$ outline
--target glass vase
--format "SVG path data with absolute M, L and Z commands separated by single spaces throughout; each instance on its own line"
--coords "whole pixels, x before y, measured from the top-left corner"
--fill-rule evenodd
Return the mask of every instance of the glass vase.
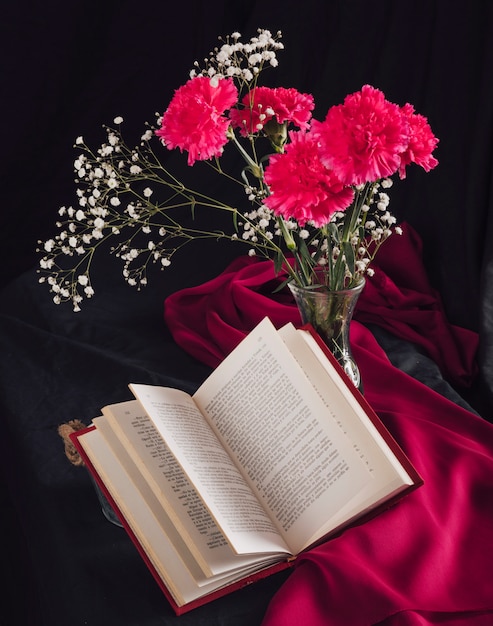
M 357 301 L 365 285 L 365 281 L 363 278 L 360 283 L 352 288 L 334 291 L 323 285 L 315 285 L 308 287 L 301 287 L 289 282 L 289 286 L 299 310 L 303 324 L 310 323 L 323 340 L 354 385 L 363 393 L 363 387 L 359 369 L 352 354 L 349 335 L 351 322 Z

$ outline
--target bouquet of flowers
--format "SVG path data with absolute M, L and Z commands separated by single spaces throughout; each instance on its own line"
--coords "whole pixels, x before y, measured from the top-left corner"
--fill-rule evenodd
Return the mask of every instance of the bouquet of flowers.
M 56 303 L 70 301 L 77 312 L 84 297 L 92 297 L 91 264 L 96 252 L 108 239 L 117 242 L 109 250 L 121 260 L 124 279 L 137 288 L 147 284 L 146 270 L 151 262 L 167 268 L 178 250 L 199 238 L 226 238 L 246 244 L 248 253 L 273 260 L 276 273 L 285 275 L 285 281 L 301 286 L 325 284 L 330 291 L 356 286 L 365 274 L 372 272 L 370 264 L 382 243 L 398 228 L 389 208 L 389 191 L 394 173 L 404 179 L 407 166 L 414 162 L 428 172 L 438 164 L 432 153 L 438 142 L 424 116 L 417 114 L 409 103 L 402 106 L 388 102 L 381 91 L 367 84 L 328 110 L 324 121 L 313 120 L 314 98 L 293 88 L 263 86 L 259 81 L 265 70 L 277 67 L 277 53 L 282 49 L 281 34 L 259 29 L 257 35 L 244 43 L 237 32 L 224 39 L 201 64 L 196 63 L 187 82 L 177 89 L 168 107 L 153 127 L 149 124 L 136 147 L 127 146 L 121 130 L 122 117 L 115 118 L 115 127 L 106 127 L 106 142 L 93 151 L 80 136 L 75 143 L 80 152 L 75 161 L 78 205 L 59 209 L 58 235 L 40 244 L 40 282 L 47 282 Z M 236 183 L 242 189 L 238 207 L 215 199 L 180 182 L 164 165 L 159 156 L 177 148 L 187 154 L 188 167 L 202 161 L 216 174 Z M 231 232 L 201 229 L 180 218 L 186 209 L 193 218 L 202 207 L 230 214 Z M 223 168 L 222 160 L 226 149 L 237 149 L 244 165 L 237 175 Z

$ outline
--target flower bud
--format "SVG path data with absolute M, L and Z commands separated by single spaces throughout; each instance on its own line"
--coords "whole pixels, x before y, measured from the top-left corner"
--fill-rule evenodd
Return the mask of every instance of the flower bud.
M 275 118 L 271 118 L 264 126 L 264 131 L 276 152 L 283 152 L 283 149 L 288 137 L 287 132 L 287 122 L 280 124 Z

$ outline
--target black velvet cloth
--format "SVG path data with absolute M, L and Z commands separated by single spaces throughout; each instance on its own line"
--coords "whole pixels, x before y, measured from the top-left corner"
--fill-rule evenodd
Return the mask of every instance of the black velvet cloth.
M 66 308 L 54 306 L 32 272 L 20 278 L 2 293 L 0 332 L 1 365 L 0 369 L 2 434 L 2 464 L 22 526 L 22 540 L 27 548 L 27 570 L 21 597 L 32 596 L 26 625 L 72 625 L 222 624 L 235 625 L 259 623 L 271 595 L 283 579 L 281 575 L 178 619 L 122 528 L 112 525 L 104 516 L 86 469 L 71 465 L 65 455 L 63 442 L 57 431 L 58 425 L 77 418 L 88 424 L 104 404 L 131 398 L 127 382 L 137 382 L 170 385 L 192 391 L 210 370 L 189 357 L 174 344 L 162 321 L 162 297 L 165 291 L 158 288 L 139 295 L 121 283 L 113 286 L 107 281 L 103 295 L 92 302 L 80 316 L 75 316 Z
M 3 7 L 0 23 L 0 60 L 4 90 L 2 121 L 0 243 L 0 407 L 3 482 L 14 498 L 15 518 L 2 542 L 14 553 L 6 572 L 11 585 L 4 591 L 6 607 L 15 606 L 18 623 L 50 625 L 167 624 L 257 624 L 283 574 L 176 620 L 124 532 L 104 519 L 87 474 L 67 462 L 57 430 L 58 424 L 74 418 L 90 421 L 104 404 L 128 398 L 127 382 L 164 383 L 193 390 L 208 371 L 176 347 L 162 320 L 162 302 L 171 291 L 205 281 L 223 270 L 235 254 L 245 252 L 225 246 L 198 248 L 181 256 L 179 266 L 153 276 L 149 287 L 138 294 L 121 282 L 118 263 L 104 258 L 95 269 L 97 296 L 76 316 L 69 307 L 55 307 L 35 274 L 37 240 L 53 236 L 58 206 L 75 202 L 72 143 L 79 134 L 96 144 L 103 140 L 101 125 L 122 114 L 128 132 L 138 140 L 145 122 L 164 110 L 176 88 L 184 83 L 194 60 L 206 55 L 220 36 L 237 30 L 249 38 L 260 27 L 283 31 L 285 48 L 270 83 L 313 93 L 317 104 L 315 116 L 321 120 L 327 109 L 367 82 L 383 90 L 390 101 L 411 103 L 427 117 L 440 142 L 436 155 L 441 164 L 428 175 L 416 167 L 391 190 L 391 211 L 414 227 L 423 239 L 425 263 L 432 283 L 441 293 L 449 321 L 480 333 L 479 376 L 472 390 L 452 390 L 426 355 L 380 331 L 378 337 L 396 364 L 461 403 L 458 391 L 485 419 L 493 419 L 493 261 L 492 178 L 493 84 L 490 77 L 493 58 L 493 4 L 487 1 L 429 0 L 306 0 L 302 3 L 184 0 L 171 6 L 159 0 L 75 0 L 11 3 Z M 178 154 L 166 156 L 198 185 L 203 176 L 211 193 L 222 192 L 221 182 L 209 183 L 208 172 L 198 164 L 189 172 Z
M 176 624 L 250 626 L 260 623 L 269 600 L 288 574 L 282 573 L 177 618 L 123 529 L 110 523 L 104 516 L 88 473 L 84 468 L 71 465 L 65 455 L 63 442 L 57 431 L 59 425 L 73 419 L 89 423 L 103 405 L 132 398 L 127 386 L 129 382 L 161 384 L 193 391 L 210 371 L 177 347 L 162 321 L 162 299 L 168 289 L 178 287 L 154 276 L 154 286 L 139 294 L 100 267 L 101 291 L 79 314 L 73 315 L 69 308 L 53 305 L 45 288 L 37 283 L 37 275 L 31 271 L 20 277 L 2 292 L 0 308 L 0 369 L 2 434 L 1 441 L 2 464 L 20 520 L 26 557 L 22 595 L 30 598 L 27 624 L 47 626 L 83 625 L 104 626 L 110 624 L 147 626 Z M 394 363 L 462 406 L 468 406 L 443 379 L 436 365 L 412 346 L 375 327 L 374 332 Z

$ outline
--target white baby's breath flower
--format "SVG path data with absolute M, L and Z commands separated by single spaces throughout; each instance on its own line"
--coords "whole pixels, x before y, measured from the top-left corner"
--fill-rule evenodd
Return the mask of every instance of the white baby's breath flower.
M 146 142 L 150 140 L 153 136 L 153 134 L 151 130 L 148 130 L 142 135 L 141 140 Z
M 110 145 L 103 145 L 98 152 L 99 152 L 100 155 L 104 157 L 110 156 L 114 150 L 112 146 Z
M 382 237 L 384 233 L 383 229 L 379 228 L 374 228 L 371 233 L 371 237 L 373 241 L 379 241 Z

